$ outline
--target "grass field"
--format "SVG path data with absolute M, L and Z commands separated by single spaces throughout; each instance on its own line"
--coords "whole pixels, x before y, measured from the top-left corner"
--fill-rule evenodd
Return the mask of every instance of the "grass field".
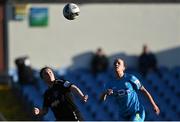
M 28 114 L 27 110 L 23 107 L 23 103 L 20 98 L 16 98 L 18 97 L 12 92 L 12 90 L 6 87 L 2 86 L 0 86 L 0 113 L 4 116 L 7 121 L 22 120 L 32 120 L 30 115 Z

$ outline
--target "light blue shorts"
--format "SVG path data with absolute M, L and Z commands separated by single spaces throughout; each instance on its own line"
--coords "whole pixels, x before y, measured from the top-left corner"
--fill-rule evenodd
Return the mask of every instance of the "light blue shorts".
M 122 117 L 120 118 L 124 121 L 128 121 L 139 122 L 144 122 L 145 118 L 145 110 L 142 108 L 141 110 L 133 114 L 129 115 L 125 117 Z
M 145 111 L 143 110 L 144 111 L 140 111 L 135 114 L 131 116 L 130 121 L 137 122 L 144 122 L 145 118 Z

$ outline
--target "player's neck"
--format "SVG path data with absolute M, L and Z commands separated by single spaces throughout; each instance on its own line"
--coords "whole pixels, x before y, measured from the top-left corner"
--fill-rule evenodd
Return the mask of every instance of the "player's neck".
M 124 72 L 120 72 L 122 73 L 118 73 L 119 78 L 122 78 L 124 76 Z
M 124 72 L 117 72 L 117 76 L 118 78 L 122 78 L 124 76 Z
M 55 81 L 55 79 L 53 80 L 51 80 L 48 85 L 50 87 L 52 87 Z

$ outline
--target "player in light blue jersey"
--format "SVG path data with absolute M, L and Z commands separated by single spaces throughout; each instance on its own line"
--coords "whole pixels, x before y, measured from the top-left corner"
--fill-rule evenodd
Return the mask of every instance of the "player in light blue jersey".
M 139 101 L 137 94 L 137 92 L 138 90 L 144 93 L 144 94 L 148 99 L 152 105 L 157 115 L 159 115 L 160 111 L 160 110 L 154 101 L 151 95 L 150 94 L 144 87 L 140 82 L 135 76 L 130 74 L 124 73 L 125 68 L 124 61 L 121 59 L 119 58 L 114 61 L 114 67 L 116 75 L 116 78 L 113 80 L 109 82 L 105 85 L 105 90 L 102 95 L 101 98 L 101 100 L 105 101 L 107 97 L 107 96 L 111 95 L 114 97 L 118 104 L 119 110 L 119 117 L 125 121 L 144 121 L 145 119 L 145 111 L 142 105 Z

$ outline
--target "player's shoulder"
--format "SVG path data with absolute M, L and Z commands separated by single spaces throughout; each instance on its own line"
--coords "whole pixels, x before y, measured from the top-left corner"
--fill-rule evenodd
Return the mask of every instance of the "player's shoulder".
M 69 87 L 73 84 L 69 81 L 67 80 L 58 79 L 57 81 L 56 79 L 56 84 L 64 85 L 62 86 L 64 87 Z
M 49 95 L 50 93 L 50 89 L 49 88 L 44 92 L 43 96 L 45 97 Z
M 65 80 L 61 79 L 56 79 L 55 82 L 55 84 L 60 84 L 65 82 Z
M 66 80 L 63 85 L 65 87 L 69 87 L 73 84 L 71 82 Z
M 127 77 L 130 81 L 134 81 L 139 79 L 135 76 L 135 75 L 127 73 L 125 73 L 126 79 Z
M 130 78 L 132 78 L 136 76 L 134 75 L 129 73 L 125 73 L 125 77 Z

